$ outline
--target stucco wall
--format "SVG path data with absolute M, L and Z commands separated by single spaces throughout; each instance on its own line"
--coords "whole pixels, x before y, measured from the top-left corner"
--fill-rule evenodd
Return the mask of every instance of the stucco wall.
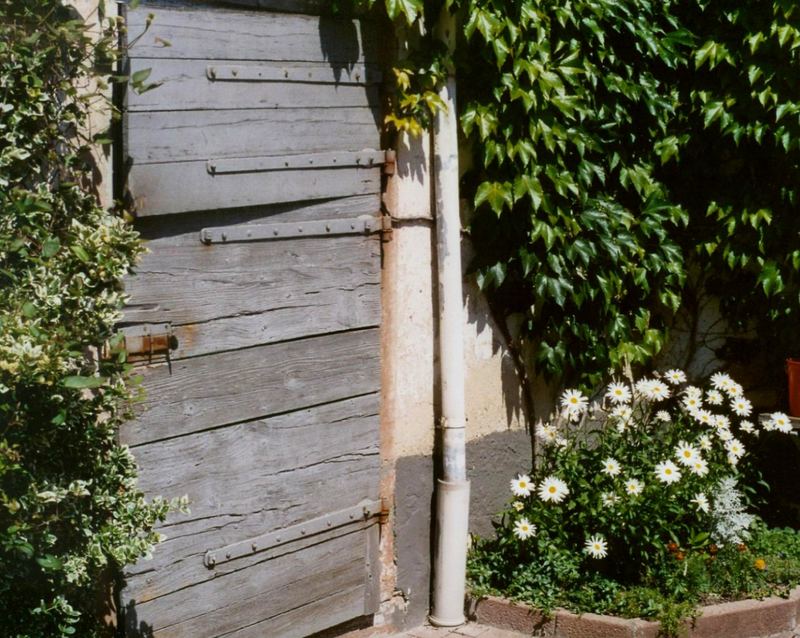
M 438 323 L 435 278 L 435 240 L 431 200 L 430 139 L 401 137 L 398 144 L 396 172 L 389 181 L 384 203 L 394 219 L 392 238 L 384 249 L 384 350 L 383 449 L 385 473 L 393 478 L 385 482 L 385 495 L 394 502 L 391 539 L 392 551 L 383 553 L 385 566 L 391 559 L 394 582 L 385 581 L 384 597 L 402 612 L 394 617 L 409 626 L 423 621 L 427 613 L 429 594 L 434 480 L 436 476 L 436 424 L 438 416 L 437 349 Z M 530 438 L 526 428 L 520 385 L 500 331 L 496 327 L 481 292 L 465 277 L 464 298 L 464 342 L 466 377 L 467 465 L 472 486 L 471 507 L 471 532 L 485 535 L 491 532 L 490 519 L 507 500 L 508 480 L 516 471 L 528 469 L 531 463 Z

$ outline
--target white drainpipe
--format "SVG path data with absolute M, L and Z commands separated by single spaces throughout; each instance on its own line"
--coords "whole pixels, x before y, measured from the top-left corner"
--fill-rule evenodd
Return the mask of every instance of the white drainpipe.
M 462 275 L 458 148 L 458 127 L 456 105 L 456 82 L 452 72 L 438 93 L 446 106 L 437 113 L 434 124 L 434 150 L 439 318 L 440 378 L 442 400 L 441 439 L 443 462 L 443 473 L 437 484 L 433 598 L 429 621 L 436 626 L 458 626 L 465 622 L 464 611 L 470 484 L 466 477 Z M 444 8 L 439 25 L 439 36 L 453 49 L 455 34 L 455 18 Z

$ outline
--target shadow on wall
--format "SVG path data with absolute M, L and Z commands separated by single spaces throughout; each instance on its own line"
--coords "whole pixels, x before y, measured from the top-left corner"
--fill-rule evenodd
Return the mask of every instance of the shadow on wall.
M 127 638 L 153 638 L 154 632 L 152 626 L 144 622 L 139 622 L 135 601 L 129 601 L 124 609 L 123 616 L 119 625 L 122 629 L 121 634 Z

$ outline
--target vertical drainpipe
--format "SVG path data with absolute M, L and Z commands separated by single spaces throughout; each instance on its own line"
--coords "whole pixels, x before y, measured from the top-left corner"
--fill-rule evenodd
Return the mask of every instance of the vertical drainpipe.
M 439 626 L 457 626 L 465 623 L 464 610 L 470 486 L 466 476 L 462 277 L 458 147 L 458 129 L 456 103 L 456 80 L 451 70 L 438 94 L 446 106 L 438 111 L 434 123 L 434 179 L 436 211 L 441 406 L 442 476 L 437 481 L 433 596 L 430 623 Z M 456 37 L 455 17 L 444 7 L 439 23 L 437 36 L 453 51 Z

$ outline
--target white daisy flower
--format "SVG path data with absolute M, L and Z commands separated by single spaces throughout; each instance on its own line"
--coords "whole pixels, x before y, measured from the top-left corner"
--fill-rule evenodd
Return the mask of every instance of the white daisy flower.
M 689 386 L 684 390 L 684 394 L 687 398 L 689 397 L 701 400 L 703 395 L 703 390 L 695 386 Z
M 701 450 L 708 450 L 712 449 L 712 442 L 711 438 L 707 435 L 702 435 L 698 440 L 698 444 Z
M 620 405 L 615 407 L 610 415 L 624 421 L 628 421 L 632 416 L 632 410 L 630 406 L 626 405 Z
M 530 477 L 525 474 L 520 474 L 517 478 L 510 481 L 511 489 L 512 493 L 516 496 L 521 496 L 526 497 L 530 495 L 533 488 Z
M 535 535 L 536 531 L 536 526 L 529 522 L 527 518 L 521 518 L 514 523 L 514 535 L 521 540 L 525 540 Z
M 700 511 L 707 513 L 709 512 L 710 506 L 708 499 L 704 493 L 697 493 L 693 499 L 690 501 L 695 504 Z
M 607 543 L 603 537 L 599 535 L 595 535 L 586 540 L 584 551 L 589 554 L 592 558 L 599 559 L 605 558 L 607 555 Z
M 737 458 L 741 458 L 745 453 L 745 448 L 741 442 L 734 438 L 732 438 L 725 443 L 725 447 L 728 453 L 737 457 Z
M 696 397 L 692 396 L 686 396 L 682 401 L 682 405 L 691 413 L 702 408 L 703 403 L 701 398 Z
M 667 460 L 657 465 L 654 472 L 659 480 L 664 483 L 669 484 L 679 481 L 681 477 L 681 472 L 671 461 Z
M 517 511 L 522 511 L 524 508 L 524 504 L 520 501 L 515 501 L 512 503 L 512 507 Z
M 734 398 L 731 402 L 731 408 L 736 415 L 745 417 L 749 416 L 752 412 L 752 403 L 747 399 L 741 396 Z
M 723 388 L 728 387 L 734 383 L 730 376 L 726 374 L 721 372 L 717 372 L 711 376 L 710 381 L 713 387 L 718 390 L 723 390 Z
M 686 382 L 687 378 L 685 373 L 681 370 L 677 369 L 670 369 L 665 372 L 664 376 L 671 384 L 676 385 Z
M 707 475 L 709 471 L 708 465 L 706 461 L 698 456 L 692 463 L 689 467 L 691 472 L 696 475 L 701 477 Z
M 605 397 L 614 404 L 628 403 L 632 396 L 629 388 L 625 383 L 614 382 L 609 385 Z
M 738 383 L 732 381 L 725 389 L 725 390 L 731 398 L 736 398 L 743 395 L 743 387 Z
M 556 446 L 560 448 L 564 448 L 568 446 L 568 440 L 563 437 L 560 436 L 556 437 L 555 442 Z
M 562 394 L 561 401 L 561 406 L 572 416 L 581 414 L 586 411 L 588 404 L 588 399 L 583 393 L 576 389 L 568 389 Z
M 716 433 L 719 439 L 724 442 L 728 442 L 734 438 L 730 430 L 725 428 L 721 428 L 716 431 Z
M 723 415 L 714 415 L 714 426 L 718 429 L 730 429 L 730 424 L 731 426 L 730 420 L 727 416 Z
M 654 381 L 653 379 L 643 378 L 635 383 L 635 389 L 638 394 L 643 395 L 645 394 L 649 387 Z
M 729 453 L 727 455 L 727 459 L 730 464 L 735 467 L 737 466 L 740 459 L 740 458 L 733 454 Z
M 606 492 L 601 494 L 601 502 L 604 507 L 611 507 L 617 503 L 619 499 L 614 493 Z
M 703 425 L 707 425 L 709 426 L 713 425 L 715 421 L 715 416 L 709 411 L 704 409 L 700 409 L 695 411 L 692 415 L 696 421 Z
M 696 459 L 699 458 L 700 454 L 699 450 L 692 445 L 684 441 L 680 441 L 675 451 L 677 457 L 680 463 L 687 466 L 691 466 Z
M 653 401 L 659 401 L 667 399 L 670 397 L 670 390 L 666 384 L 657 380 L 650 380 L 641 390 L 642 395 L 647 399 Z
M 717 390 L 714 389 L 707 392 L 706 399 L 709 404 L 717 406 L 723 403 L 724 399 L 721 393 Z
M 554 476 L 549 476 L 543 480 L 538 489 L 538 494 L 541 499 L 546 502 L 560 503 L 569 494 L 569 490 L 565 482 Z
M 535 430 L 535 434 L 537 438 L 545 443 L 555 443 L 558 437 L 558 429 L 553 425 L 539 422 L 536 426 Z
M 769 422 L 771 426 L 771 429 L 786 433 L 791 433 L 793 428 L 792 427 L 790 419 L 785 413 L 775 412 L 770 415 Z
M 752 435 L 755 431 L 755 424 L 751 421 L 747 420 L 743 420 L 740 424 L 740 429 L 744 432 Z
M 656 412 L 655 417 L 656 420 L 662 422 L 671 422 L 671 417 L 668 411 L 663 410 L 659 410 L 661 411 Z
M 627 494 L 635 496 L 641 494 L 643 490 L 644 486 L 642 482 L 636 479 L 630 479 L 625 482 L 625 490 Z
M 603 461 L 603 472 L 611 476 L 617 476 L 621 471 L 621 467 L 619 463 L 616 459 L 610 457 Z

